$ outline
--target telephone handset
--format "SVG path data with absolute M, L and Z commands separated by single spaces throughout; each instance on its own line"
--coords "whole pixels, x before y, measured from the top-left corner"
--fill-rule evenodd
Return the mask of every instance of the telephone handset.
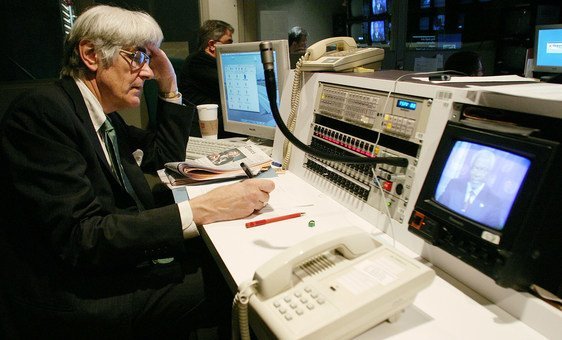
M 250 306 L 259 317 L 261 327 L 254 330 L 258 335 L 283 339 L 303 339 L 314 338 L 331 339 L 348 338 L 359 334 L 385 320 L 396 320 L 406 306 L 411 304 L 417 293 L 431 283 L 435 274 L 431 269 L 411 258 L 375 240 L 367 233 L 356 227 L 348 227 L 333 230 L 310 238 L 282 252 L 256 270 L 253 282 L 240 285 L 239 289 Z
M 355 67 L 363 66 L 373 64 L 371 68 L 380 69 L 384 55 L 384 49 L 371 47 L 367 48 L 358 48 L 356 42 L 352 37 L 336 37 L 325 39 L 314 44 L 309 47 L 306 52 L 308 56 L 302 63 L 302 71 L 342 71 L 349 70 Z
M 331 249 L 335 249 L 345 257 L 351 259 L 368 252 L 375 248 L 374 244 L 369 237 L 365 237 L 365 233 L 359 229 L 350 230 L 344 229 L 337 229 L 332 232 L 318 235 L 292 247 L 279 254 L 268 262 L 257 269 L 254 275 L 254 280 L 258 281 L 258 291 L 262 298 L 268 298 L 278 294 L 290 288 L 294 285 L 293 278 L 293 270 L 297 265 L 301 264 L 315 255 Z

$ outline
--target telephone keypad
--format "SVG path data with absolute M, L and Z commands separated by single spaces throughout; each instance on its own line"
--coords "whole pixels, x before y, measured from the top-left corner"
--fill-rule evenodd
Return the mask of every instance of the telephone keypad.
M 317 307 L 323 305 L 326 301 L 321 295 L 310 287 L 305 287 L 304 292 L 301 290 L 297 290 L 287 295 L 283 296 L 281 300 L 277 300 L 273 302 L 273 307 L 278 310 L 285 320 L 289 321 L 293 320 L 293 316 L 300 316 L 304 314 L 306 310 L 312 311 Z M 296 300 L 292 298 L 296 296 Z

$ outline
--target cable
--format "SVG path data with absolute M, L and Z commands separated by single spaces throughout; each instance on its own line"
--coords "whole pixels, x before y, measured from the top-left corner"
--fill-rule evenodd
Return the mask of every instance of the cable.
M 286 138 L 295 146 L 304 152 L 322 159 L 345 163 L 368 164 L 388 164 L 403 167 L 407 167 L 409 161 L 405 158 L 395 157 L 378 157 L 374 158 L 351 156 L 340 156 L 319 151 L 308 146 L 295 137 L 285 124 L 280 115 L 277 105 L 276 96 L 275 73 L 273 66 L 273 54 L 271 42 L 261 42 L 260 46 L 262 61 L 264 68 L 265 81 L 267 93 L 274 119 L 275 119 L 277 126 Z
M 392 222 L 392 219 L 389 208 L 388 209 L 388 204 L 386 204 L 386 198 L 383 187 L 382 186 L 379 179 L 374 170 L 373 168 L 372 170 L 373 176 L 376 183 L 380 191 L 382 197 L 382 201 L 384 205 L 387 218 L 388 223 L 389 221 L 390 227 L 390 235 L 393 243 L 393 247 L 395 247 L 396 240 L 395 239 L 394 230 L 394 226 Z

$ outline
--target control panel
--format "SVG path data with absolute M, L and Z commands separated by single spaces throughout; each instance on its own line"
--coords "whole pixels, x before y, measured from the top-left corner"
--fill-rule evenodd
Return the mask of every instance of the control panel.
M 306 154 L 303 166 L 308 170 L 326 179 L 338 187 L 382 212 L 389 211 L 392 218 L 400 222 L 404 221 L 405 210 L 409 199 L 419 154 L 427 123 L 432 100 L 427 98 L 421 98 L 366 89 L 350 87 L 320 82 L 314 107 L 314 117 L 310 133 L 310 146 L 315 149 L 336 155 L 371 157 L 400 157 L 408 159 L 408 167 L 400 167 L 384 164 L 371 165 L 367 164 L 349 164 L 323 160 Z

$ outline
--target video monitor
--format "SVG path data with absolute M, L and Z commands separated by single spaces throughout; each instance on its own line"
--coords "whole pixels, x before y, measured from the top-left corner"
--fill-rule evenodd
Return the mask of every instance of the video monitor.
M 493 229 L 500 230 L 504 228 L 506 220 L 510 213 L 515 199 L 530 167 L 531 162 L 528 158 L 492 147 L 483 145 L 473 142 L 459 140 L 454 143 L 438 182 L 435 194 L 436 201 L 456 213 Z
M 420 0 L 420 8 L 423 9 L 430 8 L 431 4 L 431 0 Z
M 435 16 L 433 23 L 433 30 L 436 31 L 440 31 L 445 29 L 445 14 L 439 14 Z
M 540 25 L 536 27 L 534 46 L 534 71 L 540 72 L 557 73 L 562 73 L 562 24 L 557 24 L 555 25 Z
M 376 21 L 372 21 L 370 26 L 371 30 L 370 32 L 371 40 L 374 43 L 382 43 L 387 41 L 385 26 L 385 21 L 383 20 L 374 20 Z
M 530 136 L 498 132 L 486 123 L 463 120 L 459 122 L 448 122 L 435 153 L 410 218 L 408 230 L 470 265 L 494 279 L 499 285 L 520 290 L 527 290 L 532 282 L 551 287 L 559 287 L 562 276 L 558 265 L 562 259 L 560 248 L 561 230 L 559 226 L 559 210 L 553 202 L 560 194 L 562 183 L 559 179 L 562 167 L 559 141 Z
M 261 41 L 253 42 L 217 45 L 217 62 L 224 127 L 225 131 L 236 133 L 244 135 L 272 140 L 275 134 L 276 125 L 267 95 L 264 72 L 259 46 Z M 277 97 L 279 102 L 285 81 L 290 70 L 288 44 L 288 40 L 271 41 L 273 46 L 274 66 L 276 79 Z
M 387 13 L 388 8 L 387 5 L 387 0 L 372 0 L 372 11 L 373 15 L 377 15 Z

